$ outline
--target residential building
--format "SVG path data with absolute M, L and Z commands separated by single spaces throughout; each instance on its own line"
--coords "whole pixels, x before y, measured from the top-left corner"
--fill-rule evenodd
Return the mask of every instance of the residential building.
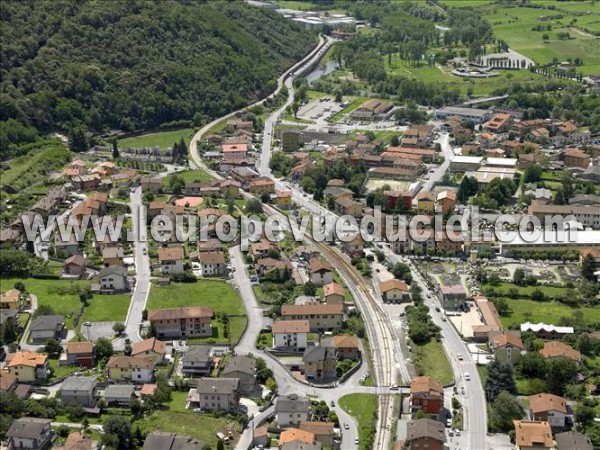
M 239 379 L 235 378 L 201 378 L 197 384 L 197 388 L 191 390 L 188 399 L 191 405 L 196 405 L 204 411 L 232 411 L 236 410 L 239 404 Z
M 117 266 L 123 266 L 124 251 L 121 245 L 117 245 L 115 246 L 110 246 L 103 249 L 101 253 L 104 267 Z
M 440 209 L 443 214 L 445 214 L 453 210 L 455 206 L 457 199 L 457 195 L 456 191 L 444 190 L 437 194 L 436 202 Z
M 259 195 L 264 193 L 273 194 L 275 193 L 275 184 L 273 180 L 269 178 L 265 177 L 262 177 L 251 180 L 249 183 L 249 191 L 254 194 Z
M 455 156 L 450 163 L 449 170 L 453 173 L 461 172 L 474 171 L 478 170 L 481 166 L 483 161 L 483 157 L 473 156 Z
M 453 117 L 459 117 L 463 120 L 467 120 L 475 123 L 480 124 L 488 120 L 491 115 L 491 111 L 479 109 L 449 106 L 448 106 L 435 110 L 435 118 L 442 120 L 447 120 Z
M 17 377 L 13 374 L 5 371 L 0 373 L 0 395 L 3 395 L 8 392 L 14 392 L 17 386 L 18 382 Z
M 336 369 L 337 359 L 335 350 L 333 347 L 323 346 L 320 345 L 308 347 L 305 351 L 302 358 L 304 365 L 304 375 L 306 380 L 319 381 L 326 381 L 335 379 L 336 375 Z
M 329 304 L 338 303 L 343 303 L 345 294 L 343 287 L 337 283 L 333 282 L 323 286 L 323 293 L 325 302 Z
M 443 305 L 446 310 L 453 311 L 463 310 L 466 304 L 467 293 L 464 287 L 460 285 L 456 285 L 452 286 L 441 286 L 441 290 L 443 302 Z
M 535 324 L 529 322 L 520 325 L 520 329 L 521 333 L 529 331 L 533 332 L 538 338 L 545 339 L 561 339 L 566 335 L 574 333 L 574 327 L 569 327 L 557 326 L 550 324 L 546 324 L 542 322 Z
M 554 442 L 552 438 L 552 432 L 548 422 L 538 421 L 524 421 L 514 420 L 515 434 L 515 446 L 516 450 L 550 450 L 554 449 Z
M 529 416 L 532 420 L 548 422 L 551 427 L 564 427 L 567 414 L 567 405 L 565 399 L 556 395 L 547 393 L 541 393 L 539 394 L 528 396 Z
M 239 379 L 239 391 L 243 394 L 251 394 L 254 390 L 256 379 L 256 360 L 247 356 L 238 355 L 230 359 L 227 364 L 221 375 L 227 378 L 234 378 Z
M 199 253 L 198 257 L 200 264 L 201 268 L 202 276 L 222 276 L 226 275 L 227 269 L 226 271 L 225 254 L 221 251 L 216 252 L 203 252 Z
M 86 268 L 86 262 L 85 258 L 81 255 L 75 254 L 66 259 L 63 266 L 63 274 L 68 275 L 79 277 L 85 274 Z
M 502 331 L 489 332 L 489 345 L 493 352 L 496 359 L 500 360 L 502 362 L 508 362 L 515 365 L 519 360 L 524 349 L 524 346 L 521 339 L 521 333 L 517 331 L 502 330 Z
M 273 337 L 273 348 L 278 349 L 285 350 L 304 351 L 307 346 L 307 336 L 310 330 L 310 325 L 308 320 L 279 320 L 274 322 L 273 322 L 271 330 Z
M 482 128 L 488 131 L 496 133 L 503 133 L 507 131 L 512 124 L 513 120 L 512 115 L 504 113 L 499 113 L 493 115 L 490 120 L 482 125 Z
M 333 282 L 333 267 L 328 263 L 324 261 L 319 258 L 314 258 L 309 261 L 309 270 L 311 278 L 312 283 L 318 286 L 322 286 Z
M 348 198 L 339 198 L 334 200 L 334 211 L 340 215 L 346 215 L 354 217 L 361 217 L 364 206 L 362 203 L 353 200 Z
M 18 329 L 18 323 L 17 318 L 18 314 L 18 310 L 12 309 L 0 309 L 0 336 L 5 336 L 5 332 L 9 329 L 16 333 Z
M 65 345 L 64 359 L 61 354 L 61 365 L 64 361 L 64 364 L 74 366 L 79 366 L 87 368 L 92 368 L 94 365 L 94 342 L 67 342 Z
M 436 198 L 432 192 L 426 191 L 420 191 L 415 198 L 417 205 L 417 210 L 422 213 L 433 213 L 435 209 L 435 204 Z
M 55 339 L 59 340 L 63 338 L 66 330 L 64 317 L 60 315 L 42 315 L 36 317 L 32 322 L 30 326 L 30 340 L 32 344 L 46 344 L 48 339 Z
M 395 279 L 390 280 L 386 281 L 379 284 L 379 288 L 382 295 L 382 300 L 386 303 L 399 303 L 404 301 L 411 302 L 410 290 L 409 286 L 403 281 Z
M 334 422 L 301 421 L 298 429 L 312 433 L 314 436 L 314 440 L 322 444 L 323 448 L 333 448 L 334 426 Z
M 93 377 L 70 376 L 63 382 L 60 390 L 61 394 L 61 402 L 64 404 L 71 405 L 75 404 L 85 407 L 93 407 L 96 403 L 96 396 L 98 384 L 97 380 Z
M 8 450 L 16 449 L 41 450 L 48 446 L 53 436 L 53 432 L 51 426 L 52 420 L 38 418 L 24 417 L 19 419 L 14 420 L 6 433 L 8 440 Z
M 131 401 L 134 397 L 135 393 L 135 386 L 131 384 L 109 384 L 104 392 L 104 400 L 107 405 L 117 405 L 129 407 Z
M 309 303 L 301 305 L 293 305 L 287 304 L 283 305 L 281 313 L 283 320 L 308 320 L 310 325 L 310 332 L 319 332 L 336 330 L 341 328 L 344 316 L 342 304 L 319 304 Z
M 5 292 L 0 293 L 0 309 L 7 309 L 18 310 L 19 308 L 20 295 L 20 291 L 16 289 L 11 289 Z
M 184 272 L 184 248 L 180 245 L 175 246 L 158 248 L 158 256 L 161 274 L 175 274 Z
M 329 345 L 335 349 L 337 357 L 337 359 L 348 359 L 356 361 L 356 360 L 360 359 L 359 341 L 357 336 L 349 335 L 337 335 L 331 338 L 331 342 Z
M 310 402 L 308 398 L 300 396 L 296 394 L 291 394 L 289 395 L 279 396 L 275 403 L 275 420 L 280 427 L 298 426 L 301 422 L 310 420 Z
M 444 450 L 445 446 L 446 438 L 444 426 L 441 422 L 427 418 L 412 420 L 406 425 L 406 437 L 404 441 L 404 450 Z
M 182 357 L 182 372 L 183 376 L 189 377 L 208 376 L 213 367 L 212 362 L 213 361 L 212 354 L 212 347 L 205 345 L 191 345 Z
M 73 233 L 70 234 L 68 240 L 63 240 L 60 233 L 56 233 L 54 245 L 55 245 L 55 253 L 58 258 L 67 258 L 75 254 L 79 253 L 79 243 Z
M 142 450 L 202 450 L 206 447 L 205 443 L 191 438 L 187 436 L 178 435 L 174 433 L 169 433 L 158 431 L 152 431 L 145 439 Z
M 594 450 L 593 443 L 589 437 L 581 433 L 573 431 L 569 431 L 571 432 L 558 433 L 554 435 L 556 446 L 556 450 Z
M 567 216 L 573 216 L 577 222 L 581 223 L 584 227 L 590 227 L 596 229 L 600 228 L 600 207 L 596 206 L 564 205 L 555 205 L 533 204 L 528 207 L 528 215 L 536 216 L 541 221 L 542 225 L 550 225 L 545 223 L 550 220 L 552 216 L 563 216 L 564 219 Z M 570 244 L 567 239 L 565 239 L 564 244 Z
M 539 352 L 547 359 L 552 359 L 564 357 L 565 358 L 570 359 L 578 363 L 581 363 L 582 359 L 581 353 L 568 344 L 562 342 L 556 341 L 550 342 L 545 342 L 543 347 Z
M 564 161 L 566 167 L 575 167 L 585 169 L 589 167 L 591 159 L 590 155 L 584 151 L 580 149 L 576 148 L 567 148 L 563 150 L 562 154 Z
M 281 448 L 285 445 L 296 443 L 303 445 L 312 445 L 315 441 L 315 435 L 308 431 L 302 430 L 298 428 L 289 428 L 283 431 L 282 431 L 279 438 L 278 447 Z
M 133 345 L 131 355 L 135 357 L 150 357 L 154 360 L 155 364 L 160 365 L 165 361 L 166 353 L 166 344 L 163 342 L 155 338 L 151 338 L 138 342 Z
M 156 331 L 157 338 L 174 338 L 203 337 L 212 336 L 211 321 L 213 313 L 212 309 L 204 307 L 182 307 L 175 308 L 152 310 L 148 311 L 148 319 Z
M 98 275 L 99 279 L 100 289 L 103 292 L 122 292 L 130 290 L 130 285 L 128 277 L 128 271 L 125 267 L 118 265 L 113 265 L 101 269 Z
M 322 446 L 320 442 L 315 441 L 311 444 L 305 442 L 299 441 L 290 441 L 292 442 L 287 442 L 279 446 L 279 450 L 321 450 Z
M 410 408 L 413 415 L 420 409 L 424 414 L 428 414 L 436 416 L 439 415 L 444 403 L 444 393 L 442 385 L 435 379 L 429 376 L 420 376 L 414 378 L 411 382 L 410 391 L 411 395 L 410 400 Z
M 112 356 L 106 365 L 107 372 L 110 379 L 117 382 L 128 381 L 136 383 L 150 383 L 154 378 L 154 373 L 156 365 L 152 357 L 115 356 Z
M 344 254 L 349 256 L 351 258 L 365 256 L 363 251 L 364 247 L 364 241 L 361 235 L 357 234 L 352 240 L 348 241 L 342 240 L 341 243 L 341 250 Z M 363 205 L 361 203 L 360 208 L 360 215 L 362 216 Z

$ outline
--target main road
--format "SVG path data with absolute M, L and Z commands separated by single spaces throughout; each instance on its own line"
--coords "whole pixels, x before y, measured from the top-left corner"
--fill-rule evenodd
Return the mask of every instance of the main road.
M 425 305 L 429 307 L 433 322 L 441 328 L 442 342 L 452 368 L 457 388 L 460 393 L 464 386 L 464 393 L 460 399 L 463 406 L 464 421 L 463 425 L 465 430 L 461 437 L 465 450 L 478 450 L 487 448 L 486 440 L 487 432 L 487 411 L 484 391 L 481 379 L 475 363 L 466 344 L 461 338 L 458 332 L 450 322 L 442 319 L 443 311 L 440 303 L 424 278 L 413 262 L 394 253 L 388 248 L 384 246 L 384 252 L 388 260 L 393 263 L 399 262 L 408 263 L 411 268 L 412 279 L 421 287 Z M 458 359 L 458 355 L 465 355 L 462 361 Z M 467 372 L 470 376 L 470 380 L 464 379 Z

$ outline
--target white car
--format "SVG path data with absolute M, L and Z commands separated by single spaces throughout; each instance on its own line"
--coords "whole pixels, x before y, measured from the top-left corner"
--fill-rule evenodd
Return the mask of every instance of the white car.
M 471 378 L 469 373 L 467 371 L 464 375 L 464 377 L 466 381 L 470 381 Z
M 345 430 L 349 430 L 349 425 L 348 423 L 344 423 L 344 428 Z

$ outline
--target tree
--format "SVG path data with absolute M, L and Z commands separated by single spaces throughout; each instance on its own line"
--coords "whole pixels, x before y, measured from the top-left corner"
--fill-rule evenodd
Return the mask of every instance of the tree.
M 399 136 L 397 135 L 393 135 L 390 142 L 392 146 L 399 146 L 400 144 Z
M 513 371 L 512 366 L 508 363 L 504 363 L 496 359 L 495 359 L 489 364 L 488 371 L 488 376 L 485 387 L 487 401 L 494 401 L 497 396 L 503 391 L 507 391 L 511 394 L 516 394 L 517 390 L 515 381 L 513 375 Z
M 592 423 L 595 417 L 595 411 L 594 407 L 582 404 L 578 404 L 575 409 L 575 421 L 581 425 L 581 426 L 585 427 Z
M 131 448 L 132 442 L 132 432 L 130 423 L 124 416 L 109 416 L 104 422 L 104 432 L 109 435 L 113 435 L 117 437 L 118 447 L 120 449 L 127 449 Z
M 543 170 L 541 166 L 539 165 L 531 165 L 526 168 L 524 175 L 524 182 L 526 183 L 530 183 L 537 182 L 541 180 Z
M 271 195 L 267 192 L 262 192 L 260 198 L 262 203 L 267 204 L 269 203 L 271 199 Z
M 251 199 L 247 201 L 246 206 L 246 213 L 251 214 L 259 214 L 263 212 L 263 207 L 261 202 L 257 199 Z
M 430 334 L 429 329 L 425 323 L 421 322 L 415 322 L 410 324 L 408 336 L 417 345 L 428 343 L 431 337 Z
M 547 361 L 538 351 L 529 351 L 521 356 L 517 366 L 518 371 L 524 378 L 544 378 L 547 370 Z
M 45 350 L 47 354 L 51 357 L 57 357 L 62 353 L 63 349 L 60 343 L 55 339 L 51 338 L 46 341 Z
M 520 285 L 524 284 L 525 276 L 525 272 L 523 268 L 519 267 L 515 269 L 513 276 L 513 282 L 518 285 Z
M 111 341 L 106 338 L 100 338 L 96 341 L 95 350 L 95 355 L 97 360 L 107 359 L 111 357 L 114 351 Z
M 494 432 L 502 432 L 506 433 L 513 429 L 513 420 L 518 420 L 523 417 L 524 411 L 517 398 L 506 391 L 501 391 L 491 405 L 491 425 Z
M 546 375 L 546 380 L 549 392 L 563 397 L 565 391 L 566 385 L 574 379 L 577 373 L 577 364 L 572 360 L 562 357 L 561 358 L 553 359 L 548 361 L 548 369 Z
M 116 322 L 113 326 L 113 331 L 119 336 L 124 332 L 126 328 L 124 324 L 121 322 Z
M 76 126 L 71 128 L 68 136 L 69 146 L 73 151 L 78 152 L 84 152 L 88 150 L 88 143 L 85 131 L 83 127 L 79 126 Z
M 593 282 L 595 278 L 594 274 L 595 270 L 595 260 L 592 255 L 588 253 L 583 259 L 581 265 L 581 275 L 586 279 Z
M 112 140 L 112 158 L 116 160 L 117 159 L 120 157 L 117 140 L 118 139 L 114 138 Z
M 493 299 L 493 303 L 499 315 L 503 317 L 509 316 L 512 312 L 510 307 L 506 299 L 500 298 L 495 298 L 497 299 Z
M 169 187 L 174 195 L 180 195 L 185 187 L 185 182 L 183 178 L 178 175 L 174 174 L 176 175 L 171 175 L 169 178 Z
M 316 287 L 311 281 L 307 281 L 309 282 L 305 283 L 303 289 L 304 295 L 310 296 L 314 296 L 316 293 Z
M 184 159 L 183 158 L 187 159 L 188 155 L 188 148 L 182 136 L 177 147 L 178 149 L 178 155 L 180 159 Z

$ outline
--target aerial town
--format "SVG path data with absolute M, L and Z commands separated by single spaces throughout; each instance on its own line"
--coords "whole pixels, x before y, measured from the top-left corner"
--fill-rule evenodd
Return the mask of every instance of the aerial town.
M 600 448 L 600 9 L 596 0 L 450 0 L 358 2 L 343 0 L 272 0 L 129 2 L 2 2 L 2 115 L 0 127 L 0 449 L 138 450 L 591 450 Z

